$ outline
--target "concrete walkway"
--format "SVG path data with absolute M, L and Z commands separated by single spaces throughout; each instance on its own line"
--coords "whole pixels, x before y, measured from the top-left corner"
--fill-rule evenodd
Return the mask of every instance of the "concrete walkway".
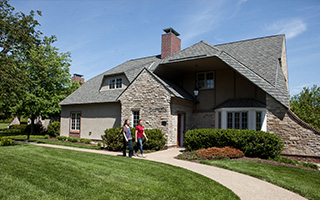
M 179 167 L 184 168 L 202 175 L 207 177 L 223 185 L 231 190 L 243 200 L 306 200 L 306 199 L 297 194 L 290 191 L 269 183 L 253 177 L 239 173 L 224 169 L 212 166 L 200 164 L 188 161 L 174 159 L 174 157 L 178 155 L 183 148 L 172 148 L 170 149 L 147 154 L 147 158 L 144 158 L 147 160 L 164 163 Z M 88 152 L 115 156 L 122 155 L 122 153 L 116 152 L 78 148 L 64 146 L 45 144 L 40 144 L 32 143 L 33 145 L 64 149 L 75 150 L 84 152 Z

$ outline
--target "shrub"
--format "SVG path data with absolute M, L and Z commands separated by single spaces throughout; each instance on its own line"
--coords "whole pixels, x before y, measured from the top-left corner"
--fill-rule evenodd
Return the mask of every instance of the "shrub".
M 119 151 L 123 149 L 123 140 L 122 127 L 117 127 L 119 128 L 115 128 L 107 129 L 105 131 L 105 135 L 102 135 L 101 137 L 106 146 L 109 150 Z M 146 150 L 159 150 L 163 148 L 166 142 L 166 138 L 164 137 L 164 133 L 159 129 L 145 129 L 145 134 L 146 134 L 148 138 L 148 143 L 144 138 L 143 141 L 143 148 Z M 135 128 L 131 128 L 132 138 L 133 136 L 133 141 L 135 141 Z M 135 147 L 135 145 L 137 144 L 133 143 Z
M 11 129 L 16 129 L 20 131 L 21 132 L 25 132 L 27 125 L 28 124 L 22 124 L 18 125 L 12 125 L 8 128 Z
M 178 159 L 187 160 L 196 160 L 200 159 L 198 155 L 197 156 L 196 151 L 185 151 L 187 152 L 183 152 L 183 153 L 178 155 L 177 157 Z
M 230 147 L 219 148 L 215 147 L 210 147 L 212 148 L 204 149 L 203 149 L 196 151 L 197 156 L 202 157 L 205 159 L 210 159 L 208 160 L 217 159 L 224 159 L 235 158 L 239 158 L 244 156 L 244 153 L 240 150 Z
M 81 138 L 80 141 L 81 143 L 90 144 L 91 142 L 91 140 L 89 139 Z
M 72 137 L 68 137 L 67 140 L 71 142 L 79 142 L 79 139 L 77 138 Z
M 50 135 L 46 134 L 44 137 L 44 139 L 49 139 L 50 137 Z
M 65 136 L 57 136 L 56 139 L 61 140 L 67 140 L 69 138 Z
M 60 135 L 60 122 L 56 121 L 53 122 L 48 125 L 47 132 L 50 136 L 56 137 Z
M 151 150 L 159 150 L 163 149 L 164 146 L 166 142 L 166 138 L 164 136 L 165 134 L 159 129 L 146 129 L 145 132 L 148 138 L 148 142 L 147 143 L 144 139 L 143 144 L 143 148 Z
M 265 132 L 261 131 L 249 130 L 227 129 L 195 129 L 193 130 L 189 130 L 185 135 L 185 145 L 188 150 L 195 150 L 213 147 L 224 147 L 228 146 L 233 147 L 240 150 L 244 152 L 245 156 L 252 157 L 269 158 L 269 157 L 273 158 L 279 155 L 283 148 L 283 144 L 279 136 Z
M 11 139 L 5 138 L 0 138 L 0 146 L 8 146 L 13 145 L 13 141 Z

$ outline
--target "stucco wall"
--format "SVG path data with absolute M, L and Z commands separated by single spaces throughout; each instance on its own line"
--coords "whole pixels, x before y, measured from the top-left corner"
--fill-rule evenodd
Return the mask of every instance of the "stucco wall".
M 120 114 L 121 112 L 120 107 L 120 103 L 105 103 L 101 104 L 94 104 L 78 105 L 74 105 L 62 106 L 61 115 L 61 120 L 60 135 L 65 136 L 69 136 L 70 124 L 70 120 L 71 112 L 81 112 L 81 125 L 80 136 L 81 138 L 96 139 L 100 140 L 102 135 L 105 129 L 120 126 Z
M 286 108 L 279 103 L 273 98 L 267 94 L 266 100 L 267 104 L 267 131 L 275 134 L 280 136 L 285 145 L 283 152 L 285 154 L 305 155 L 314 156 L 320 156 L 320 135 L 314 131 L 310 129 L 305 127 L 295 119 L 289 114 Z
M 121 103 L 121 124 L 126 119 L 132 120 L 132 110 L 140 110 L 140 117 L 144 122 L 144 128 L 149 129 L 159 128 L 164 132 L 166 136 L 170 141 L 171 131 L 169 135 L 169 127 L 172 126 L 170 118 L 170 104 L 171 96 L 169 92 L 166 88 L 151 75 L 148 71 L 144 70 L 135 80 L 125 91 L 120 97 L 119 99 Z M 167 122 L 164 126 L 162 122 Z

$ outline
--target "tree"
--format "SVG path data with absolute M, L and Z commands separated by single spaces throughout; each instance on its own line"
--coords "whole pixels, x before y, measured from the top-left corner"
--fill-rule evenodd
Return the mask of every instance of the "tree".
M 292 111 L 304 121 L 308 123 L 314 127 L 315 128 L 320 130 L 320 87 L 317 87 L 317 85 L 312 85 L 314 86 L 310 88 L 308 87 L 304 87 L 302 91 L 298 94 L 293 96 L 290 101 L 291 105 L 290 107 Z
M 29 15 L 27 15 L 21 12 L 13 13 L 14 9 L 11 5 L 9 5 L 7 0 L 0 0 L 0 115 L 10 115 L 12 111 L 10 109 L 20 97 L 21 91 L 23 90 L 28 78 L 23 70 L 19 67 L 24 58 L 20 54 L 31 48 L 31 45 L 36 45 L 41 42 L 40 37 L 42 33 L 35 28 L 40 25 L 38 21 L 34 19 L 36 14 L 32 10 Z M 37 10 L 37 14 L 41 16 L 41 12 Z
M 18 100 L 16 105 L 13 110 L 17 114 L 21 114 L 29 116 L 31 120 L 31 134 L 33 133 L 34 121 L 36 117 L 40 116 L 45 117 L 56 116 L 60 114 L 60 106 L 58 105 L 66 96 L 70 94 L 75 87 L 72 85 L 71 76 L 69 72 L 70 61 L 70 53 L 59 53 L 57 48 L 51 45 L 57 40 L 55 36 L 44 37 L 40 45 L 34 45 L 28 50 L 22 53 L 25 58 L 20 67 L 25 71 L 28 81 L 22 93 L 22 97 Z M 28 138 L 29 140 L 29 133 Z

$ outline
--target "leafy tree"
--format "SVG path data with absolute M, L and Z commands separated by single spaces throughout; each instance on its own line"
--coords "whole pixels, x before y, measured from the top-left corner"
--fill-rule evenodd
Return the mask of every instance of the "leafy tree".
M 290 101 L 291 102 L 291 106 L 290 107 L 292 111 L 304 121 L 308 123 L 314 127 L 318 129 L 320 129 L 320 87 L 317 87 L 317 85 L 312 85 L 314 86 L 310 88 L 308 87 L 304 87 L 302 91 L 298 94 L 293 96 Z
M 12 111 L 10 109 L 16 102 L 28 79 L 24 71 L 19 66 L 24 58 L 20 54 L 31 48 L 31 45 L 36 45 L 40 43 L 40 36 L 42 33 L 35 28 L 40 25 L 38 21 L 34 19 L 36 13 L 41 16 L 41 11 L 30 11 L 29 16 L 21 12 L 14 13 L 14 7 L 8 4 L 8 0 L 0 0 L 0 76 L 0 115 L 5 115 L 6 116 L 10 115 Z
M 57 40 L 55 36 L 50 37 L 44 37 L 40 45 L 34 45 L 22 54 L 25 58 L 21 65 L 25 72 L 28 79 L 26 86 L 22 93 L 23 98 L 19 99 L 17 104 L 14 108 L 15 113 L 29 116 L 31 120 L 31 133 L 33 133 L 34 121 L 37 116 L 47 117 L 60 115 L 60 109 L 59 103 L 76 88 L 72 83 L 69 71 L 70 61 L 70 53 L 59 53 L 57 48 L 51 45 Z

